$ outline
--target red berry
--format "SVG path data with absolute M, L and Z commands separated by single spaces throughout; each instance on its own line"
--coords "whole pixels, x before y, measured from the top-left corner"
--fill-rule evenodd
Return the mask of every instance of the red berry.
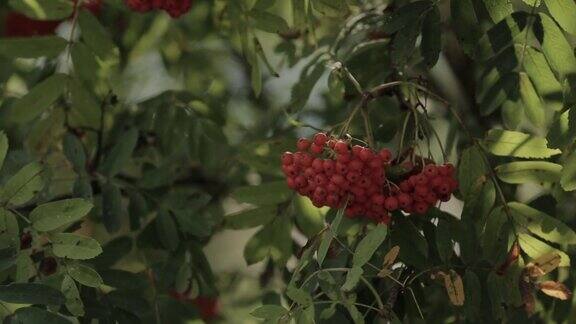
M 424 214 L 428 211 L 429 207 L 429 205 L 423 202 L 416 202 L 414 205 L 414 212 L 418 213 L 419 214 Z
M 329 139 L 331 140 L 328 140 L 327 145 L 329 148 L 334 149 L 336 142 L 337 141 L 333 139 Z
M 26 232 L 22 234 L 20 238 L 20 249 L 22 250 L 27 249 L 31 247 L 33 238 L 31 234 L 28 232 Z
M 314 144 L 318 145 L 319 146 L 323 146 L 327 143 L 328 139 L 328 136 L 324 133 L 318 133 L 314 135 L 313 140 Z
M 43 259 L 42 259 L 39 266 L 39 271 L 43 274 L 47 276 L 48 276 L 55 273 L 57 269 L 58 265 L 57 261 L 55 258 L 51 257 L 47 257 Z
M 305 167 L 309 167 L 311 166 L 314 159 L 312 156 L 306 153 L 303 153 L 300 160 L 300 165 Z
M 325 197 L 327 193 L 325 188 L 324 188 L 320 186 L 316 188 L 314 192 L 314 196 L 317 197 L 315 196 L 321 197 Z
M 413 187 L 413 185 L 408 181 L 402 181 L 399 186 L 401 191 L 406 192 L 411 192 Z
M 392 154 L 390 150 L 386 149 L 382 149 L 381 151 L 380 149 L 379 156 L 381 157 L 384 162 L 389 162 L 391 160 L 392 156 Z
M 323 168 L 325 173 L 327 174 L 331 174 L 335 171 L 335 167 L 336 163 L 332 160 L 324 160 L 323 163 Z
M 312 179 L 316 176 L 317 172 L 312 168 L 314 167 L 309 167 L 305 169 L 304 170 L 304 176 L 308 179 Z
M 451 188 L 450 184 L 446 181 L 442 181 L 444 182 L 437 187 L 438 193 L 439 193 L 443 195 L 450 194 L 451 192 Z
M 375 204 L 376 205 L 384 205 L 384 204 L 386 200 L 385 196 L 384 196 L 380 194 L 376 194 L 371 197 L 371 202 Z
M 366 162 L 372 159 L 374 155 L 372 151 L 368 148 L 362 148 L 362 149 L 359 154 L 359 158 L 363 161 Z
M 351 190 L 351 191 L 356 197 L 354 198 L 363 197 L 365 196 L 365 190 L 363 188 L 356 186 L 354 186 Z
M 287 182 L 287 186 L 291 189 L 297 189 L 297 186 L 294 178 L 290 177 L 289 176 L 286 180 Z
M 370 167 L 370 168 L 374 169 L 378 169 L 383 167 L 383 163 L 382 158 L 378 156 L 374 156 L 368 163 Z
M 334 174 L 331 178 L 331 182 L 332 182 L 337 185 L 342 185 L 344 184 L 346 180 L 343 175 L 339 174 Z
M 310 140 L 309 140 L 305 138 L 300 138 L 297 143 L 297 149 L 302 152 L 307 151 L 311 144 Z
M 339 206 L 340 201 L 338 196 L 334 194 L 329 194 L 326 199 L 326 202 L 329 207 L 335 208 Z
M 404 209 L 405 209 L 412 204 L 412 200 L 411 196 L 405 193 L 400 193 L 397 197 L 399 206 Z
M 425 166 L 423 170 L 423 174 L 425 174 L 428 178 L 432 178 L 438 175 L 438 170 L 436 166 L 432 164 L 429 164 Z
M 355 145 L 353 146 L 352 147 L 352 152 L 355 157 L 359 157 L 360 156 L 360 152 L 365 148 L 359 145 Z
M 414 191 L 417 196 L 421 196 L 423 197 L 427 195 L 430 191 L 428 187 L 425 185 L 417 185 L 416 187 L 415 185 Z
M 328 184 L 328 180 L 326 176 L 322 174 L 317 174 L 314 179 L 314 184 L 318 186 L 324 186 Z
M 351 170 L 359 171 L 363 168 L 364 164 L 360 160 L 356 159 L 354 159 L 349 162 L 349 166 Z
M 387 225 L 391 223 L 391 218 L 389 214 L 387 213 L 385 214 L 384 214 L 380 217 L 379 222 Z
M 397 198 L 395 197 L 388 197 L 385 201 L 384 207 L 388 210 L 391 211 L 397 210 L 399 206 L 399 202 Z
M 430 183 L 432 188 L 438 188 L 444 181 L 441 177 L 437 176 L 432 179 Z
M 428 182 L 428 177 L 422 173 L 420 173 L 414 177 L 414 184 L 417 185 L 426 185 Z
M 369 178 L 365 177 L 361 177 L 358 182 L 359 185 L 363 188 L 367 188 L 371 186 L 372 184 L 372 183 Z
M 356 182 L 360 178 L 360 174 L 357 172 L 353 171 L 349 171 L 346 175 L 346 179 L 351 182 Z
M 350 162 L 352 158 L 350 154 L 338 154 L 337 159 L 338 162 L 344 163 L 348 163 Z
M 345 154 L 349 153 L 348 144 L 344 141 L 340 140 L 335 143 L 334 149 L 337 153 L 341 154 Z
M 283 153 L 281 158 L 283 166 L 284 165 L 290 165 L 294 163 L 294 154 L 290 152 L 286 152 L 284 153 Z
M 348 168 L 346 164 L 339 162 L 337 162 L 336 165 L 336 172 L 340 174 L 346 174 L 348 170 Z
M 310 145 L 310 152 L 316 155 L 318 155 L 322 153 L 323 151 L 323 146 L 318 145 L 314 143 Z
M 287 176 L 291 177 L 295 177 L 297 174 L 297 170 L 295 166 L 293 165 L 283 165 L 282 167 L 283 173 Z
M 321 159 L 317 158 L 313 160 L 312 164 L 312 168 L 317 172 L 323 172 L 324 170 L 324 161 Z
M 437 195 L 433 192 L 429 192 L 424 198 L 425 202 L 429 204 L 430 205 L 434 205 L 437 203 L 438 199 Z
M 308 184 L 307 179 L 306 181 L 305 177 L 300 175 L 295 178 L 295 183 L 298 188 L 302 188 L 307 186 Z
M 331 182 L 326 185 L 326 187 L 328 192 L 337 193 L 340 191 L 340 187 L 334 183 L 332 182 Z

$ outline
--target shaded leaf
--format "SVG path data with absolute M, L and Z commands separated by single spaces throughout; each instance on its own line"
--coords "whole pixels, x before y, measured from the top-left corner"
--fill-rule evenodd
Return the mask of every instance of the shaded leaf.
M 60 37 L 54 36 L 38 36 L 36 37 L 14 38 L 4 38 L 0 39 L 0 56 L 11 58 L 33 58 L 46 57 L 51 58 L 56 56 L 63 52 L 67 45 L 66 40 Z
M 246 186 L 235 189 L 232 193 L 232 197 L 238 200 L 236 201 L 249 203 L 257 205 L 271 205 L 284 202 L 292 196 L 292 192 L 288 188 L 284 181 L 280 181 L 276 182 L 265 183 L 257 186 Z
M 122 222 L 123 211 L 122 204 L 122 195 L 120 189 L 115 185 L 111 183 L 106 183 L 102 188 L 102 220 L 106 228 L 109 233 L 115 233 L 120 229 Z
M 157 215 L 155 223 L 156 231 L 158 236 L 164 247 L 168 249 L 173 251 L 177 249 L 180 243 L 180 240 L 176 224 L 172 216 L 168 211 L 164 210 L 160 210 Z
M 26 123 L 36 118 L 45 110 L 53 104 L 62 94 L 67 83 L 67 76 L 63 74 L 54 74 L 36 85 L 25 95 L 16 101 L 14 103 L 10 108 L 10 113 L 8 116 L 9 121 L 17 123 Z M 2 48 L 1 43 L 0 48 Z
M 64 304 L 65 300 L 64 295 L 58 290 L 47 285 L 36 283 L 12 283 L 12 284 L 0 286 L 0 300 L 8 303 L 27 304 L 56 305 Z
M 434 66 L 438 60 L 442 47 L 441 27 L 440 12 L 437 6 L 434 6 L 428 13 L 425 18 L 422 25 L 422 34 L 421 49 L 426 65 L 430 68 Z
M 103 283 L 103 281 L 97 271 L 88 266 L 78 263 L 72 263 L 74 264 L 69 264 L 66 268 L 69 275 L 75 280 L 81 284 L 90 287 L 96 288 L 100 287 Z
M 566 159 L 563 164 L 563 166 L 560 178 L 560 183 L 563 189 L 567 191 L 571 191 L 576 190 L 576 151 L 573 151 Z
M 0 131 L 0 169 L 2 168 L 6 155 L 8 151 L 9 146 L 8 139 L 4 131 Z
M 382 243 L 385 239 L 388 231 L 387 225 L 380 223 L 375 227 L 370 230 L 367 234 L 360 242 L 356 248 L 354 254 L 352 262 L 355 267 L 361 267 L 369 261 L 374 253 Z
M 116 143 L 107 155 L 102 165 L 101 170 L 102 173 L 107 176 L 112 177 L 121 171 L 125 166 L 128 161 L 129 161 L 136 146 L 138 137 L 138 130 L 135 128 L 131 128 L 121 135 L 122 141 L 117 141 Z
M 60 20 L 68 18 L 73 14 L 74 4 L 68 0 L 37 0 L 33 1 L 21 0 L 9 0 L 10 7 L 19 12 L 32 19 L 39 20 Z
M 274 218 L 277 212 L 277 206 L 271 205 L 239 212 L 225 217 L 225 227 L 232 229 L 246 229 L 255 227 L 266 224 Z
M 509 206 L 512 212 L 513 217 L 517 223 L 522 225 L 532 233 L 548 241 L 563 244 L 576 244 L 576 233 L 570 227 L 559 220 L 545 213 L 524 204 L 510 201 Z
M 66 275 L 62 282 L 61 290 L 64 295 L 66 299 L 65 305 L 67 310 L 73 315 L 77 317 L 84 316 L 84 306 L 82 300 L 81 300 L 79 291 L 75 283 L 71 277 Z
M 261 261 L 268 257 L 269 257 L 278 265 L 284 265 L 288 259 L 292 252 L 292 241 L 290 236 L 291 224 L 288 218 L 284 217 L 276 217 L 273 221 L 264 226 L 260 231 L 250 238 L 244 249 L 244 257 L 248 265 L 250 265 Z
M 58 314 L 36 307 L 23 307 L 25 308 L 20 308 L 15 311 L 14 315 L 11 319 L 10 323 L 27 324 L 37 323 L 54 324 L 73 324 L 68 319 Z

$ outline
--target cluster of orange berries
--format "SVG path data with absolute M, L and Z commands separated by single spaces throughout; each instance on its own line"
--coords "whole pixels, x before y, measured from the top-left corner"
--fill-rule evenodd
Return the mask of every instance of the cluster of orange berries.
M 297 143 L 297 152 L 285 152 L 282 156 L 282 170 L 286 177 L 288 187 L 309 198 L 316 207 L 328 206 L 332 208 L 345 208 L 347 217 L 365 217 L 386 224 L 390 222 L 390 212 L 397 210 L 412 213 L 424 214 L 441 200 L 445 201 L 449 200 L 453 191 L 457 189 L 458 183 L 454 178 L 454 167 L 450 164 L 439 166 L 430 163 L 422 168 L 419 173 L 406 175 L 397 185 L 386 177 L 386 169 L 393 165 L 392 154 L 387 148 L 377 152 L 361 145 L 351 145 L 346 141 L 333 138 L 324 133 L 316 133 L 312 139 L 300 138 Z
M 163 10 L 167 12 L 171 17 L 176 18 L 181 16 L 189 11 L 192 5 L 192 0 L 125 0 L 129 8 L 135 11 L 140 12 L 147 12 L 153 10 Z

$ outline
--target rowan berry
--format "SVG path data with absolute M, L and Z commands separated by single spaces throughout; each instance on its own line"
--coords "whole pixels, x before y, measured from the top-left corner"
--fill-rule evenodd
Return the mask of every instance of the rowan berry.
M 379 155 L 382 159 L 385 162 L 389 162 L 391 160 L 392 156 L 392 154 L 390 150 L 386 149 L 383 149 L 379 151 Z
M 339 154 L 347 154 L 349 153 L 348 144 L 344 141 L 340 141 L 342 140 L 335 142 L 334 150 Z
M 297 142 L 297 149 L 302 152 L 307 151 L 311 144 L 310 140 L 309 140 L 305 138 L 300 138 Z
M 323 169 L 326 174 L 330 174 L 334 173 L 335 169 L 335 162 L 332 160 L 324 160 L 323 163 Z
M 416 202 L 414 205 L 414 211 L 419 214 L 424 214 L 428 211 L 429 207 L 429 205 L 423 202 Z
M 294 154 L 290 152 L 286 152 L 284 153 L 283 153 L 281 158 L 283 166 L 284 165 L 290 165 L 294 163 Z
M 359 154 L 359 158 L 364 162 L 366 162 L 372 159 L 374 155 L 372 151 L 368 148 L 362 148 Z
M 321 159 L 317 158 L 313 160 L 312 164 L 312 168 L 317 172 L 323 172 L 324 170 L 324 161 Z
M 329 138 L 328 138 L 327 134 L 323 133 L 316 133 L 313 138 L 314 145 L 315 144 L 319 146 L 324 146 L 327 142 Z
M 371 202 L 375 204 L 376 205 L 384 205 L 385 201 L 386 201 L 386 197 L 380 194 L 376 194 L 371 197 Z
M 405 193 L 400 193 L 397 197 L 399 206 L 404 209 L 405 209 L 412 204 L 412 198 L 409 194 Z
M 312 143 L 310 147 L 310 152 L 316 155 L 318 155 L 322 154 L 323 150 L 323 146 L 318 145 L 314 143 Z
M 424 174 L 429 178 L 433 178 L 437 176 L 438 174 L 438 170 L 436 166 L 431 164 L 429 164 L 425 166 L 423 170 L 423 174 Z
M 361 160 L 356 159 L 354 159 L 349 162 L 349 167 L 351 170 L 360 171 L 364 166 L 364 165 Z
M 396 210 L 399 206 L 399 202 L 397 198 L 395 197 L 387 197 L 385 201 L 384 206 L 387 210 L 392 211 Z

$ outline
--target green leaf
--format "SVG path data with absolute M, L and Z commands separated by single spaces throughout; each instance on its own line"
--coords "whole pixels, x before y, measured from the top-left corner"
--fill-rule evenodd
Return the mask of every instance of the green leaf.
M 26 123 L 36 118 L 45 110 L 53 104 L 62 94 L 67 83 L 67 76 L 62 74 L 54 74 L 36 85 L 25 95 L 16 101 L 14 103 L 10 108 L 10 113 L 8 116 L 8 120 L 15 123 Z
M 271 205 L 239 212 L 225 217 L 225 227 L 232 229 L 246 229 L 256 227 L 267 223 L 274 218 L 277 212 L 277 206 Z
M 74 72 L 77 77 L 82 80 L 90 82 L 94 81 L 98 76 L 98 71 L 100 70 L 100 66 L 95 55 L 90 48 L 89 48 L 82 42 L 76 42 L 71 46 L 70 53 L 74 68 Z
M 394 33 L 401 30 L 410 25 L 421 19 L 427 10 L 431 8 L 432 4 L 430 1 L 415 1 L 401 7 L 397 10 L 395 10 L 391 17 L 385 22 L 384 27 L 384 31 L 388 33 Z
M 180 243 L 180 239 L 176 225 L 171 213 L 163 209 L 158 212 L 155 223 L 156 231 L 159 238 L 163 245 L 168 249 L 173 251 L 177 249 Z
M 249 14 L 254 21 L 254 28 L 262 30 L 271 33 L 278 33 L 287 31 L 289 28 L 288 23 L 281 17 L 271 13 L 262 10 L 256 9 L 252 9 Z
M 510 45 L 512 45 L 516 38 L 526 36 L 523 32 L 528 25 L 528 19 L 529 15 L 525 12 L 517 11 L 506 17 L 491 28 L 478 41 L 475 56 L 482 60 L 486 60 L 499 53 Z
M 259 0 L 254 4 L 253 9 L 264 10 L 268 9 L 275 5 L 276 1 L 277 0 Z
M 9 146 L 8 139 L 4 131 L 0 131 L 0 169 L 2 168 L 6 155 L 8 151 Z
M 91 202 L 80 198 L 72 198 L 43 204 L 38 206 L 30 213 L 29 217 L 34 228 L 39 231 L 51 231 L 63 226 L 79 220 L 86 216 L 93 206 Z
M 550 128 L 547 138 L 550 143 L 550 147 L 559 148 L 563 148 L 568 146 L 572 144 L 576 139 L 576 127 L 571 126 L 571 119 L 570 115 L 573 109 L 570 109 L 559 115 L 556 117 Z
M 485 176 L 487 173 L 487 166 L 484 157 L 477 147 L 473 146 L 462 151 L 460 161 L 458 165 L 458 173 L 459 189 L 465 198 L 477 192 L 485 181 Z
M 102 249 L 99 243 L 93 238 L 71 233 L 59 233 L 52 236 L 52 247 L 54 255 L 62 258 L 66 258 L 80 260 L 92 259 L 102 253 Z
M 292 87 L 291 94 L 291 100 L 289 106 L 290 112 L 296 112 L 301 110 L 305 106 L 308 101 L 313 90 L 319 80 L 323 75 L 325 71 L 325 66 L 316 60 L 309 63 L 310 65 L 303 69 L 299 79 L 296 84 Z
M 250 314 L 254 317 L 267 320 L 276 320 L 283 316 L 287 315 L 289 312 L 287 309 L 279 305 L 263 305 L 254 310 Z
M 491 308 L 494 318 L 498 319 L 502 319 L 505 314 L 504 308 L 505 302 L 504 296 L 502 291 L 505 286 L 503 277 L 497 275 L 495 272 L 491 271 L 488 276 L 486 281 L 487 285 L 487 290 Z
M 116 307 L 131 313 L 139 317 L 143 317 L 145 313 L 149 312 L 151 308 L 146 299 L 140 296 L 136 296 L 132 293 L 115 290 L 107 294 L 106 298 L 110 303 Z
M 65 301 L 63 294 L 58 290 L 49 286 L 37 283 L 12 283 L 12 284 L 0 286 L 0 300 L 7 303 L 26 304 L 57 305 L 63 304 Z
M 450 230 L 450 225 L 447 221 L 443 219 L 439 219 L 435 232 L 435 241 L 437 250 L 441 261 L 445 263 L 449 263 L 454 252 L 454 246 L 452 240 L 452 234 Z
M 39 20 L 60 20 L 68 18 L 73 14 L 74 6 L 73 2 L 68 0 L 9 0 L 10 7 L 19 12 L 32 19 Z
M 392 245 L 397 245 L 400 247 L 399 260 L 407 264 L 415 267 L 421 269 L 426 266 L 428 255 L 428 245 L 427 241 L 416 226 L 407 218 L 403 217 L 399 217 L 395 219 L 394 230 L 391 231 Z
M 343 217 L 346 208 L 342 208 L 338 210 L 337 209 L 335 217 L 330 226 L 328 230 L 323 233 L 322 239 L 318 248 L 317 255 L 317 261 L 319 266 L 321 266 L 327 254 L 331 244 L 334 238 L 338 233 L 339 227 Z M 332 208 L 330 212 L 335 211 Z
M 476 55 L 475 50 L 478 40 L 482 37 L 483 32 L 476 14 L 474 4 L 472 0 L 458 0 L 450 3 L 451 15 L 452 23 L 454 27 L 453 29 L 462 45 L 464 52 L 468 55 L 473 57 Z
M 422 21 L 418 20 L 413 23 L 407 26 L 400 32 L 395 34 L 392 43 L 392 56 L 394 65 L 402 67 L 408 60 L 414 52 L 415 47 L 417 38 L 421 30 L 420 28 Z
M 293 194 L 289 189 L 284 181 L 279 181 L 277 182 L 270 182 L 255 186 L 248 186 L 237 188 L 231 193 L 232 197 L 238 201 L 258 205 L 271 205 L 281 203 L 287 201 Z
M 15 282 L 28 282 L 28 280 L 36 274 L 36 270 L 33 262 L 28 253 L 24 252 L 20 252 L 16 260 L 16 271 Z
M 516 202 L 510 202 L 508 205 L 516 222 L 521 225 L 535 235 L 550 242 L 562 244 L 576 244 L 576 233 L 568 226 L 561 221 L 545 213 L 524 204 Z
M 356 267 L 361 267 L 369 261 L 375 252 L 385 239 L 388 231 L 387 225 L 380 223 L 377 226 L 370 230 L 366 236 L 362 239 L 356 248 L 354 253 L 353 260 L 353 265 Z
M 102 59 L 106 59 L 110 57 L 118 55 L 118 50 L 112 40 L 107 30 L 100 23 L 96 17 L 86 10 L 81 10 L 78 17 L 78 23 L 82 33 L 82 38 L 88 47 L 91 48 L 93 52 Z
M 110 151 L 106 156 L 101 168 L 101 173 L 109 177 L 113 177 L 123 169 L 132 156 L 132 154 L 136 146 L 138 138 L 138 130 L 135 128 L 131 128 L 121 135 L 122 141 L 117 141 Z
M 13 213 L 6 209 L 0 207 L 0 248 L 13 247 L 18 248 L 20 244 L 20 236 L 19 225 L 16 217 Z
M 63 150 L 66 157 L 72 164 L 76 172 L 83 172 L 85 168 L 86 164 L 86 156 L 82 142 L 78 138 L 78 137 L 70 133 L 66 133 L 63 140 Z
M 36 37 L 16 38 L 6 38 L 0 39 L 0 56 L 11 58 L 38 58 L 42 57 L 53 58 L 63 52 L 67 45 L 66 40 L 60 37 L 54 36 L 40 36 Z
M 130 253 L 132 249 L 132 239 L 126 236 L 122 236 L 114 239 L 110 241 L 104 245 L 102 254 L 101 254 L 91 261 L 95 265 L 97 269 L 106 269 L 111 267 L 115 264 L 121 259 Z
M 546 109 L 536 91 L 533 85 L 528 76 L 524 73 L 520 73 L 520 80 L 519 84 L 520 96 L 524 104 L 525 109 L 525 113 L 531 123 L 536 127 L 540 129 L 545 129 L 547 124 L 547 116 Z
M 518 239 L 521 248 L 530 258 L 535 259 L 548 253 L 556 253 L 561 256 L 561 260 L 559 266 L 562 267 L 570 267 L 570 260 L 569 256 L 565 253 L 535 238 L 528 234 L 520 233 Z
M 344 283 L 341 288 L 342 291 L 348 292 L 354 290 L 354 289 L 360 280 L 364 272 L 361 266 L 358 266 L 354 265 L 347 273 L 345 282 Z
M 311 0 L 311 3 L 315 10 L 319 12 L 324 15 L 331 17 L 340 17 L 344 16 L 348 14 L 349 10 L 348 6 L 345 0 Z
M 13 316 L 10 320 L 10 323 L 21 324 L 30 324 L 34 323 L 51 324 L 72 324 L 72 322 L 66 318 L 58 314 L 36 307 L 23 307 L 25 308 L 20 308 L 15 311 Z
M 545 4 L 549 11 L 552 16 L 565 31 L 572 34 L 576 34 L 576 3 L 572 0 L 544 0 Z
M 520 126 L 524 118 L 524 112 L 523 106 L 521 100 L 506 100 L 502 105 L 501 109 L 502 117 L 502 121 L 505 129 L 512 130 L 517 130 Z
M 532 183 L 556 182 L 559 178 L 562 170 L 562 166 L 554 163 L 541 161 L 522 161 L 520 162 L 513 162 L 500 165 L 495 168 L 496 173 L 501 180 L 507 183 L 515 184 Z
M 478 319 L 481 313 L 482 307 L 482 287 L 479 279 L 477 275 L 472 271 L 466 270 L 463 280 L 464 284 L 465 296 L 464 310 L 468 318 L 472 319 Z
M 15 206 L 22 205 L 26 203 L 36 196 L 37 193 L 41 191 L 44 186 L 42 175 L 44 171 L 43 167 L 38 162 L 32 162 L 22 168 L 13 176 L 7 181 L 0 193 L 0 202 Z
M 478 97 L 477 100 L 480 106 L 480 113 L 484 116 L 490 115 L 494 112 L 508 100 L 515 101 L 519 96 L 519 77 L 518 73 L 505 73 L 502 77 L 498 77 L 495 83 L 490 86 L 485 93 L 481 93 Z
M 261 261 L 268 257 L 270 257 L 274 263 L 280 266 L 285 264 L 292 253 L 292 240 L 290 236 L 291 226 L 290 218 L 278 216 L 271 222 L 266 225 L 249 240 L 244 249 L 244 257 L 248 265 L 251 265 Z
M 75 280 L 81 284 L 90 287 L 96 288 L 100 287 L 103 283 L 103 281 L 97 271 L 88 266 L 78 263 L 74 263 L 67 265 L 66 269 L 68 274 Z
M 67 310 L 73 315 L 79 317 L 84 316 L 84 306 L 82 300 L 81 300 L 79 291 L 76 284 L 70 276 L 65 275 L 62 282 L 61 290 L 64 295 L 66 299 L 65 305 Z
M 502 156 L 510 156 L 524 158 L 547 158 L 561 153 L 561 151 L 557 149 L 551 149 L 547 147 L 547 139 L 519 132 L 495 129 L 491 129 L 486 136 L 484 140 L 484 144 L 489 152 L 495 155 Z
M 294 286 L 290 285 L 286 290 L 286 294 L 291 300 L 295 302 L 299 305 L 306 307 L 312 305 L 313 301 L 312 296 L 307 292 L 302 289 L 297 288 Z
M 83 85 L 78 79 L 70 79 L 68 85 L 71 102 L 71 106 L 68 112 L 68 122 L 74 127 L 85 127 L 100 128 L 101 108 L 92 95 Z
M 506 225 L 508 221 L 507 216 L 502 207 L 499 207 L 492 210 L 492 212 L 488 215 L 481 238 L 482 238 L 481 245 L 483 251 L 483 255 L 485 259 L 495 264 L 499 260 L 496 260 L 501 249 L 508 242 L 503 242 L 504 236 L 502 232 L 506 230 Z
M 422 25 L 422 32 L 421 51 L 424 58 L 424 61 L 429 68 L 435 66 L 442 48 L 442 42 L 441 21 L 439 8 L 435 5 L 428 13 L 425 18 Z
M 122 201 L 122 195 L 120 189 L 115 185 L 111 183 L 106 183 L 102 188 L 102 219 L 108 233 L 114 233 L 120 230 L 122 223 L 123 214 Z
M 532 81 L 537 92 L 544 101 L 546 106 L 555 111 L 560 111 L 563 107 L 563 103 L 562 86 L 555 76 L 547 62 L 545 56 L 539 51 L 529 46 L 524 49 L 523 67 Z
M 511 1 L 505 0 L 483 0 L 484 5 L 493 22 L 497 23 L 509 15 L 513 13 L 513 6 Z
M 565 191 L 572 191 L 576 190 L 576 151 L 573 151 L 566 159 L 563 164 L 562 173 L 561 171 L 560 183 L 562 187 Z
M 540 19 L 534 26 L 536 37 L 540 40 L 541 44 L 542 50 L 552 69 L 554 71 L 558 74 L 560 81 L 563 81 L 566 77 L 576 75 L 576 57 L 568 41 L 560 29 L 550 17 L 544 13 L 539 13 Z

